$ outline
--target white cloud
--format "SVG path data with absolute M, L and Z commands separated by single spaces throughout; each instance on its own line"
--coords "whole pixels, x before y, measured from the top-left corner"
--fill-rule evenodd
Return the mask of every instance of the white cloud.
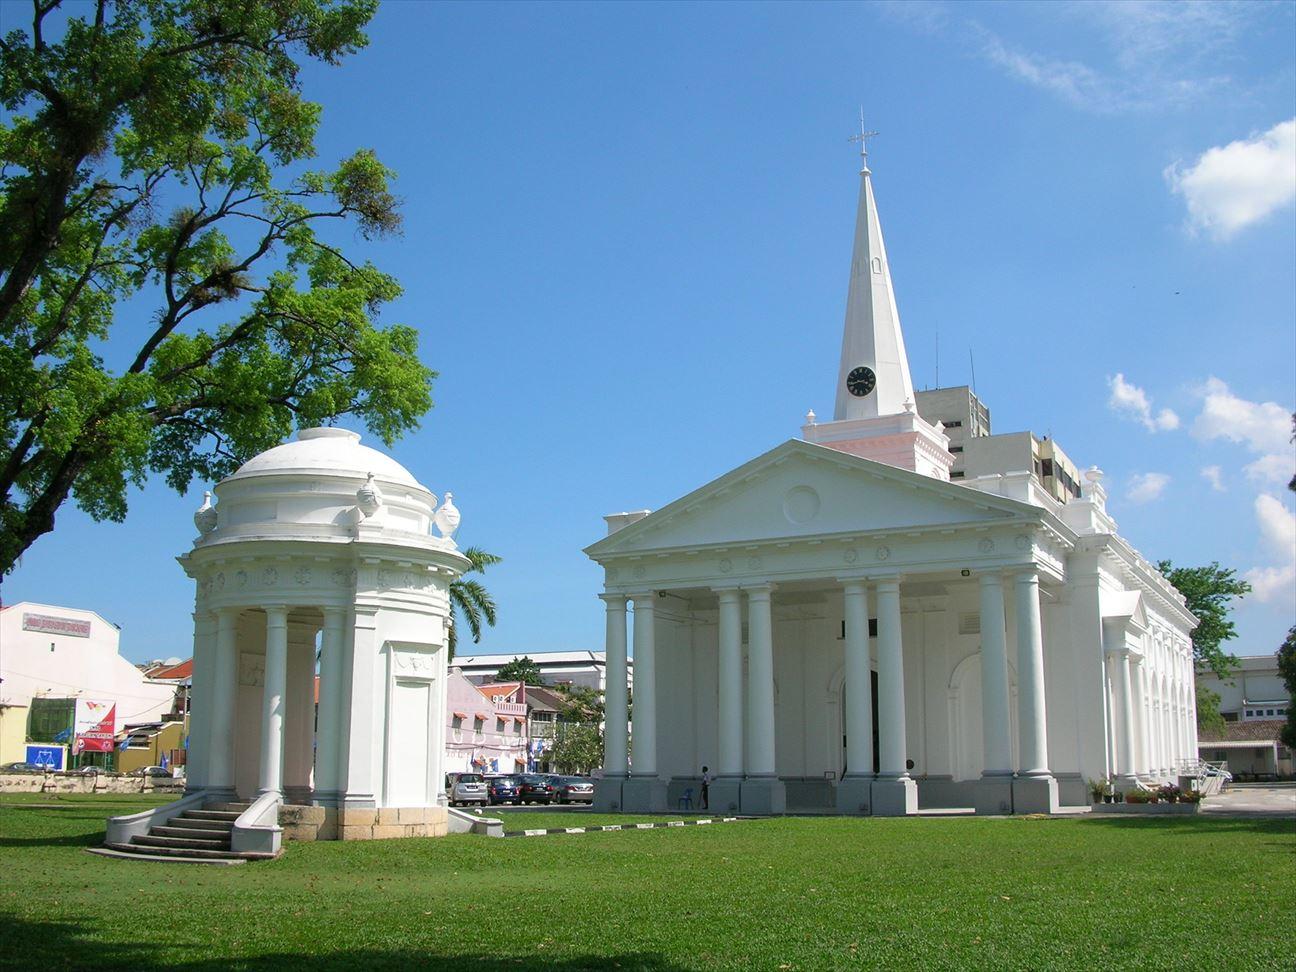
M 921 34 L 948 38 L 1015 81 L 1040 89 L 1080 110 L 1100 114 L 1179 107 L 1194 102 L 1205 93 L 1232 84 L 1219 67 L 1236 57 L 1240 39 L 1250 25 L 1272 15 L 1263 6 L 1214 1 L 1169 4 L 1131 0 L 1086 1 L 1032 5 L 1028 13 L 995 30 L 966 13 L 973 5 L 931 2 L 888 3 L 878 8 L 883 15 Z M 1055 38 L 1052 50 L 1039 50 L 1009 35 L 1031 31 L 1030 21 L 1043 22 L 1043 35 Z
M 1179 416 L 1167 407 L 1162 409 L 1154 415 L 1150 400 L 1143 389 L 1126 381 L 1122 373 L 1118 373 L 1108 380 L 1111 391 L 1108 404 L 1112 410 L 1136 419 L 1150 432 L 1174 430 L 1180 426 Z
M 1220 466 L 1216 465 L 1212 465 L 1201 468 L 1200 472 L 1202 476 L 1211 486 L 1214 491 L 1219 492 L 1225 492 L 1226 488 L 1222 481 L 1222 471 Z
M 1270 601 L 1290 598 L 1296 602 L 1296 515 L 1278 498 L 1268 493 L 1257 496 L 1255 503 L 1255 513 L 1262 539 L 1278 560 L 1277 565 L 1253 568 L 1244 576 L 1252 585 L 1255 598 L 1260 601 Z
M 1127 498 L 1134 503 L 1145 503 L 1158 499 L 1163 493 L 1170 481 L 1170 477 L 1164 473 L 1151 472 L 1136 474 L 1131 477 Z
M 1223 439 L 1244 444 L 1251 451 L 1262 456 L 1279 455 L 1292 455 L 1291 438 L 1291 411 L 1275 402 L 1256 403 L 1234 395 L 1225 382 L 1213 376 L 1207 379 L 1205 398 L 1202 411 L 1193 423 L 1192 435 L 1204 440 Z
M 1189 229 L 1206 231 L 1219 240 L 1226 240 L 1242 229 L 1289 205 L 1296 197 L 1296 118 L 1277 124 L 1262 134 L 1207 149 L 1192 166 L 1184 168 L 1178 163 L 1167 168 L 1164 174 L 1173 192 L 1183 195 L 1188 211 Z
M 1244 471 L 1250 480 L 1267 484 L 1286 484 L 1290 479 L 1296 466 L 1296 458 L 1289 454 L 1276 453 L 1263 456 L 1244 467 Z

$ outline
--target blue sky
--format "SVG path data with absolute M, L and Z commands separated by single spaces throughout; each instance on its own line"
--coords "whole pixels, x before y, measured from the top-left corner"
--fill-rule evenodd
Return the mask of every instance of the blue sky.
M 306 70 L 306 93 L 324 105 L 321 162 L 370 146 L 398 173 L 406 226 L 402 240 L 347 244 L 398 276 L 407 292 L 383 317 L 420 328 L 422 357 L 440 373 L 422 430 L 398 443 L 393 454 L 437 494 L 451 488 L 464 517 L 459 538 L 505 557 L 487 576 L 501 615 L 479 650 L 522 653 L 602 646 L 601 574 L 579 551 L 602 535 L 605 512 L 659 506 L 796 434 L 806 409 L 831 413 L 858 177 L 851 135 L 862 102 L 876 137 L 869 154 L 916 386 L 935 385 L 937 329 L 944 385 L 969 381 L 969 350 L 996 430 L 1052 434 L 1078 464 L 1102 466 L 1122 533 L 1149 558 L 1193 564 L 1219 559 L 1264 587 L 1240 609 L 1238 653 L 1272 651 L 1296 616 L 1296 557 L 1287 416 L 1296 402 L 1296 64 L 1294 4 L 466 5 L 388 2 L 372 25 L 370 48 L 338 67 Z M 126 524 L 95 524 L 70 506 L 4 584 L 4 601 L 33 600 L 91 608 L 123 626 L 122 651 L 133 660 L 190 653 L 192 588 L 173 558 L 189 545 L 202 485 L 180 498 L 159 481 L 134 496 Z

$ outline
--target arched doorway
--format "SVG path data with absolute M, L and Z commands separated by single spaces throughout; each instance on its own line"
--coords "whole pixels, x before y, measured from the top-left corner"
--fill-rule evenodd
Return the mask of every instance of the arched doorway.
M 964 658 L 954 669 L 948 687 L 951 765 L 953 778 L 957 781 L 978 780 L 984 768 L 984 744 L 982 715 L 981 656 L 978 650 Z M 1017 711 L 1017 686 L 1014 668 L 1009 664 L 1009 725 L 1013 769 L 1019 767 Z

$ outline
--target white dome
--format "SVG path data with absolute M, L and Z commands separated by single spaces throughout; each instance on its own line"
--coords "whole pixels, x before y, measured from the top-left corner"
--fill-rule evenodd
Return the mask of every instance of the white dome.
M 299 431 L 295 439 L 261 453 L 242 465 L 227 481 L 270 475 L 297 474 L 324 474 L 354 476 L 362 480 L 370 473 L 383 482 L 423 488 L 408 470 L 388 455 L 360 444 L 361 435 L 342 428 L 319 427 Z

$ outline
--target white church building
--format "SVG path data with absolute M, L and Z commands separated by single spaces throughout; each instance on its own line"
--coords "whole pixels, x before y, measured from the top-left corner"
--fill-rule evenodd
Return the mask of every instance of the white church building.
M 936 808 L 974 808 L 978 813 L 1045 812 L 1088 802 L 1087 780 L 1109 780 L 1118 785 L 1167 780 L 1197 749 L 1190 633 L 1196 623 L 1177 590 L 1116 532 L 1097 468 L 1055 490 L 1032 450 L 984 450 L 1000 467 L 949 474 L 975 434 L 924 416 L 913 387 L 867 161 L 864 157 L 833 421 L 820 423 L 810 412 L 800 438 L 789 440 L 660 509 L 606 516 L 608 535 L 585 550 L 604 570 L 607 670 L 605 762 L 595 804 L 605 810 L 646 811 L 672 808 L 709 767 L 711 809 L 761 814 L 806 809 L 896 816 Z M 624 692 L 628 647 L 635 663 L 632 736 Z

